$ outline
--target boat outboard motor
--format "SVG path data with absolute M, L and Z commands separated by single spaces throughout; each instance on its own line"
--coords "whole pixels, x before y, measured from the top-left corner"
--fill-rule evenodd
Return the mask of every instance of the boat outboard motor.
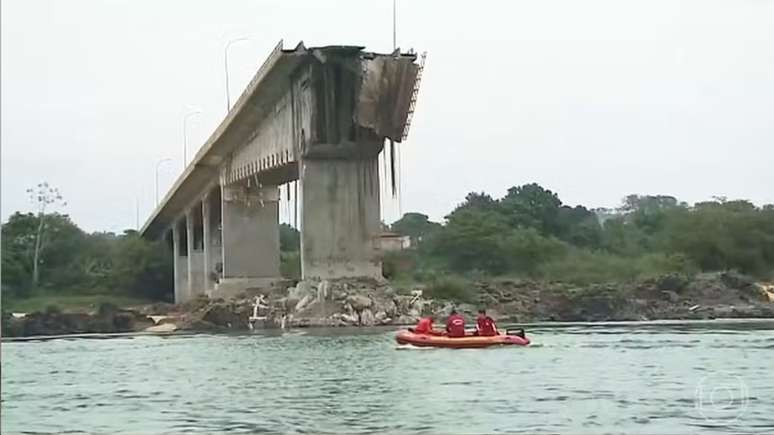
M 506 331 L 506 335 L 511 335 L 518 336 L 522 338 L 525 338 L 525 333 L 524 329 L 520 328 L 516 329 L 507 329 Z

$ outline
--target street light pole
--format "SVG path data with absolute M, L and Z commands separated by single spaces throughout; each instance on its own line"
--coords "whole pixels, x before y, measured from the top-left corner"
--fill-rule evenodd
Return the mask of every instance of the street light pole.
M 230 101 L 229 78 L 229 70 L 228 55 L 228 51 L 231 45 L 235 43 L 248 40 L 249 39 L 245 37 L 239 37 L 231 40 L 226 43 L 224 50 L 224 59 L 225 81 L 225 86 L 227 101 L 227 115 L 230 110 L 231 105 Z
M 396 41 L 396 4 L 397 0 L 393 0 L 393 51 L 395 50 L 397 46 Z
M 184 164 L 182 169 L 185 170 L 187 163 L 187 122 L 188 118 L 194 115 L 202 113 L 200 110 L 195 110 L 186 114 L 183 119 L 183 160 Z
M 159 176 L 158 178 L 159 173 L 158 172 L 161 164 L 165 162 L 173 160 L 170 158 L 165 158 L 160 160 L 156 163 L 155 180 L 155 205 L 158 206 L 159 200 Z

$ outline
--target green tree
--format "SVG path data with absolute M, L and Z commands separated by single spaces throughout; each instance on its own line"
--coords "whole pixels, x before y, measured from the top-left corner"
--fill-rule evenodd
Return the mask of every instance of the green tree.
M 565 243 L 551 236 L 547 237 L 542 235 L 534 228 L 519 228 L 504 234 L 501 241 L 502 251 L 507 261 L 507 271 L 521 274 L 536 275 L 540 265 L 564 256 L 568 248 Z
M 631 194 L 624 198 L 623 203 L 620 210 L 627 213 L 640 211 L 649 212 L 656 210 L 668 209 L 680 206 L 685 207 L 687 204 L 678 201 L 675 197 L 667 195 L 643 195 Z
M 412 244 L 416 244 L 432 233 L 439 230 L 442 226 L 438 223 L 430 221 L 427 215 L 415 212 L 410 212 L 405 214 L 391 225 L 391 230 L 404 236 L 408 236 L 411 238 Z
M 452 212 L 452 214 L 458 211 L 466 209 L 471 209 L 485 211 L 494 211 L 499 209 L 498 203 L 490 195 L 483 193 L 471 192 L 466 195 L 464 202 L 456 207 Z
M 4 294 L 11 290 L 18 295 L 23 295 L 32 285 L 33 254 L 35 243 L 35 232 L 38 226 L 36 217 L 31 213 L 24 214 L 17 212 L 10 216 L 8 221 L 2 225 L 2 282 Z
M 110 233 L 85 234 L 65 215 L 50 213 L 44 216 L 46 230 L 40 240 L 39 263 L 42 271 L 38 286 L 33 286 L 32 271 L 39 217 L 31 213 L 14 213 L 2 227 L 2 290 L 5 295 L 19 297 L 28 296 L 31 288 L 38 288 L 42 293 L 51 292 L 75 294 L 108 293 L 120 293 L 159 299 L 169 294 L 172 287 L 172 255 L 163 243 L 150 242 L 140 238 L 136 231 L 128 231 L 120 236 Z
M 296 252 L 300 251 L 300 235 L 299 231 L 290 225 L 283 223 L 279 227 L 280 243 L 280 250 L 283 252 Z
M 511 227 L 535 228 L 545 235 L 555 235 L 559 233 L 558 216 L 562 202 L 555 193 L 535 183 L 510 188 L 504 198 L 500 200 L 500 208 L 507 217 Z
M 30 199 L 37 207 L 38 211 L 37 215 L 38 219 L 38 225 L 35 234 L 35 243 L 33 253 L 32 282 L 33 286 L 38 286 L 39 282 L 39 272 L 41 260 L 41 254 L 44 247 L 43 241 L 46 235 L 47 228 L 46 223 L 46 210 L 51 207 L 59 205 L 63 206 L 66 205 L 58 189 L 50 186 L 47 182 L 41 182 L 34 188 L 27 189 Z
M 16 212 L 2 227 L 3 248 L 4 286 L 15 288 L 20 295 L 26 293 L 29 288 L 49 286 L 64 281 L 73 282 L 79 280 L 72 266 L 86 235 L 65 215 L 52 213 L 41 216 L 30 213 L 23 214 Z M 22 279 L 18 274 L 24 272 L 29 273 L 29 279 Z M 44 231 L 39 233 L 41 217 L 44 223 Z M 11 274 L 6 276 L 4 267 L 9 267 Z M 35 270 L 36 264 L 38 268 L 37 283 L 35 281 Z M 40 269 L 45 269 L 45 274 L 40 274 Z
M 173 268 L 172 255 L 168 246 L 161 241 L 151 242 L 141 238 L 136 232 L 125 232 L 125 235 L 115 238 L 110 271 L 106 278 L 110 288 L 153 299 L 171 299 L 173 280 L 172 272 Z
M 747 201 L 717 201 L 697 204 L 693 209 L 676 210 L 669 214 L 664 230 L 660 236 L 666 251 L 683 253 L 694 261 L 704 270 L 714 270 L 737 269 L 744 272 L 759 275 L 767 275 L 774 271 L 774 213 L 765 209 L 759 209 Z
M 641 254 L 647 250 L 652 243 L 652 237 L 647 234 L 635 224 L 627 221 L 625 217 L 621 216 L 607 219 L 602 227 L 601 238 L 601 248 L 606 251 L 617 255 L 633 257 Z
M 592 248 L 596 248 L 600 247 L 602 240 L 602 228 L 596 215 L 585 207 L 581 206 L 572 207 L 566 206 L 562 206 L 558 211 L 556 218 L 556 225 L 557 233 L 555 234 L 558 238 L 576 246 Z
M 447 225 L 433 237 L 431 246 L 428 251 L 435 255 L 445 259 L 452 269 L 463 271 L 476 269 L 493 273 L 501 273 L 507 270 L 508 260 L 503 249 L 502 236 L 510 231 L 506 218 L 500 213 L 484 209 L 478 209 L 470 207 L 459 207 L 447 217 Z

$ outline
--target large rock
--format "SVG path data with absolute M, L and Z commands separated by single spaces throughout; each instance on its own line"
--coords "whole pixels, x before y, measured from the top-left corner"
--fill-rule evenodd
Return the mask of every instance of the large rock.
M 281 298 L 278 302 L 281 308 L 287 313 L 293 312 L 296 306 L 300 300 L 293 297 L 289 296 L 284 298 Z
M 145 332 L 158 333 L 168 333 L 173 332 L 178 329 L 177 325 L 173 323 L 164 323 L 148 327 L 144 329 Z
M 333 291 L 332 289 L 332 295 L 331 299 L 335 301 L 344 301 L 348 297 L 348 293 L 346 291 L 338 289 L 334 289 Z
M 299 281 L 296 286 L 291 288 L 288 296 L 295 298 L 300 300 L 307 296 L 313 295 L 315 298 L 317 295 L 317 287 L 314 282 L 307 280 Z
M 297 311 L 301 311 L 305 309 L 312 301 L 314 297 L 310 294 L 308 294 L 305 296 L 295 305 L 294 310 Z
M 317 301 L 321 301 L 325 300 L 329 298 L 331 286 L 330 281 L 326 280 L 322 280 L 317 288 Z
M 393 300 L 389 299 L 378 299 L 373 301 L 372 308 L 374 312 L 384 312 L 388 317 L 395 316 L 398 311 L 397 306 Z
M 411 309 L 413 297 L 405 295 L 398 295 L 394 297 L 393 302 L 395 303 L 396 307 L 398 313 L 407 313 Z
M 204 321 L 220 327 L 231 329 L 248 329 L 248 315 L 245 313 L 240 313 L 235 310 L 235 307 L 229 304 L 216 304 L 207 308 L 202 318 Z
M 376 324 L 381 325 L 387 325 L 392 323 L 392 319 L 388 314 L 383 311 L 380 311 L 375 314 L 375 320 Z
M 393 302 L 395 305 L 395 312 L 398 314 L 409 314 L 417 316 L 433 311 L 431 307 L 434 301 L 425 299 L 420 296 L 416 297 L 412 295 L 398 295 L 393 298 Z
M 360 312 L 372 306 L 373 301 L 369 297 L 361 295 L 349 295 L 346 300 L 348 304 L 350 304 L 355 311 Z
M 200 310 L 210 305 L 213 301 L 209 299 L 206 295 L 198 295 L 190 300 L 182 304 L 183 310 L 187 312 L 192 312 Z
M 358 325 L 360 321 L 359 316 L 356 314 L 351 314 L 343 313 L 340 315 L 340 319 L 350 325 Z
M 373 326 L 377 323 L 373 313 L 370 309 L 366 308 L 360 312 L 360 319 L 359 324 L 362 326 Z

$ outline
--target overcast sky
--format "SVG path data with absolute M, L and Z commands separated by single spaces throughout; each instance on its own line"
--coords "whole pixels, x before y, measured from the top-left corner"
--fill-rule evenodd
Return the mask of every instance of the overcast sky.
M 401 153 L 403 182 L 402 211 L 417 210 L 439 220 L 471 191 L 485 191 L 500 197 L 508 187 L 535 181 L 557 192 L 565 203 L 612 207 L 629 193 L 671 194 L 692 203 L 716 195 L 749 199 L 758 204 L 774 202 L 774 0 L 519 1 L 398 1 L 397 45 L 429 53 L 411 134 Z M 288 48 L 303 40 L 307 46 L 338 44 L 362 45 L 373 51 L 392 51 L 392 0 L 308 1 L 2 0 L 2 220 L 15 211 L 32 209 L 24 190 L 44 179 L 59 188 L 69 204 L 64 208 L 83 229 L 118 231 L 135 226 L 135 203 L 139 200 L 141 225 L 153 207 L 155 163 L 163 157 L 173 158 L 159 171 L 162 197 L 182 169 L 183 115 L 196 107 L 203 112 L 191 118 L 187 132 L 192 155 L 225 116 L 223 49 L 229 38 L 251 38 L 230 48 L 231 92 L 234 101 L 273 47 L 282 38 Z M 385 209 L 387 221 L 396 219 L 398 204 L 392 201 Z

